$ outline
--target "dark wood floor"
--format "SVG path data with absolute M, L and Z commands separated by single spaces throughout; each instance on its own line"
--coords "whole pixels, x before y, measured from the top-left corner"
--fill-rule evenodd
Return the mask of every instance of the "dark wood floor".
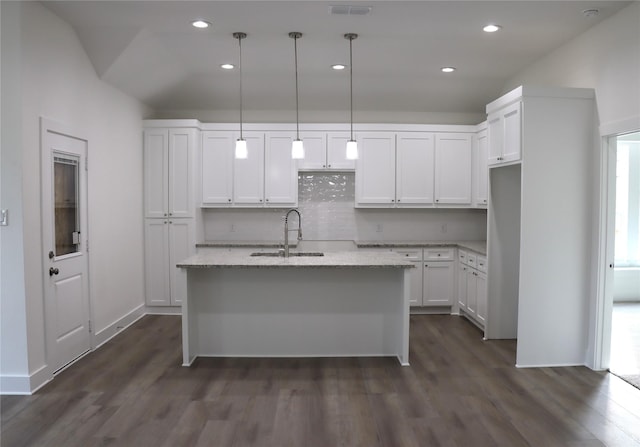
M 420 446 L 640 446 L 640 391 L 610 374 L 591 371 L 583 367 L 524 369 L 513 368 L 516 344 L 512 341 L 482 341 L 478 330 L 463 319 L 452 316 L 411 316 L 411 367 L 400 367 L 395 359 L 200 359 L 190 368 L 181 368 L 180 319 L 174 316 L 147 316 L 115 339 L 58 375 L 54 381 L 32 396 L 2 396 L 1 442 L 2 447 L 37 446 L 294 446 L 397 446 L 401 447 Z

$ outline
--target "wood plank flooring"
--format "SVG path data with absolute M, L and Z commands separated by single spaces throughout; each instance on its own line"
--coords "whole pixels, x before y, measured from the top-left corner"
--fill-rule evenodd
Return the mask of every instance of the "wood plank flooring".
M 3 396 L 1 400 L 1 445 L 8 447 L 33 446 L 218 446 L 312 446 L 401 446 L 512 446 L 640 446 L 640 391 L 615 376 L 581 367 L 526 369 L 515 369 L 515 341 L 482 341 L 480 332 L 466 320 L 453 316 L 411 316 L 410 367 L 401 367 L 393 358 L 266 359 L 200 359 L 190 368 L 181 367 L 180 317 L 170 316 L 147 316 L 106 345 L 77 362 L 32 396 Z

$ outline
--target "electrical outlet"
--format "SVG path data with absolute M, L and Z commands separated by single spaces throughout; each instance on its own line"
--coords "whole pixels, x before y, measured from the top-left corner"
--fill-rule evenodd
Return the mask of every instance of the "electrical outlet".
M 376 227 L 376 232 L 380 233 L 383 232 L 383 224 L 377 224 Z
M 0 225 L 3 226 L 7 226 L 8 224 L 8 210 L 6 209 L 2 209 L 0 213 Z
M 235 224 L 232 223 L 230 227 L 230 232 L 235 232 L 236 230 Z
M 447 223 L 443 223 L 445 224 L 442 224 L 441 228 L 441 232 L 443 233 L 447 233 Z

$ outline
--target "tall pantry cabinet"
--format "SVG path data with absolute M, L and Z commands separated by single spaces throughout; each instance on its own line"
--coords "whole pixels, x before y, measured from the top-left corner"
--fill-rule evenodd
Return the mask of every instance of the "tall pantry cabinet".
M 186 294 L 186 273 L 174 266 L 181 260 L 195 253 L 195 219 L 194 180 L 193 175 L 197 151 L 198 130 L 194 128 L 152 128 L 144 130 L 144 186 L 145 230 L 145 293 L 147 306 L 180 306 Z

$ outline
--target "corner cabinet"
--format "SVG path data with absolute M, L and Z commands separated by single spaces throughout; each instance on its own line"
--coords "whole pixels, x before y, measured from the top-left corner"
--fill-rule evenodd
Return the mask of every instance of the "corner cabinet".
M 474 177 L 473 200 L 476 207 L 486 208 L 488 201 L 488 139 L 487 130 L 485 129 L 480 131 L 474 136 L 473 143 Z
M 198 142 L 198 130 L 193 128 L 153 128 L 144 131 L 143 150 L 144 154 L 145 248 L 145 287 L 146 305 L 151 306 L 179 306 L 186 294 L 186 279 L 183 271 L 175 267 L 176 263 L 195 253 L 194 217 L 195 213 L 195 164 Z

